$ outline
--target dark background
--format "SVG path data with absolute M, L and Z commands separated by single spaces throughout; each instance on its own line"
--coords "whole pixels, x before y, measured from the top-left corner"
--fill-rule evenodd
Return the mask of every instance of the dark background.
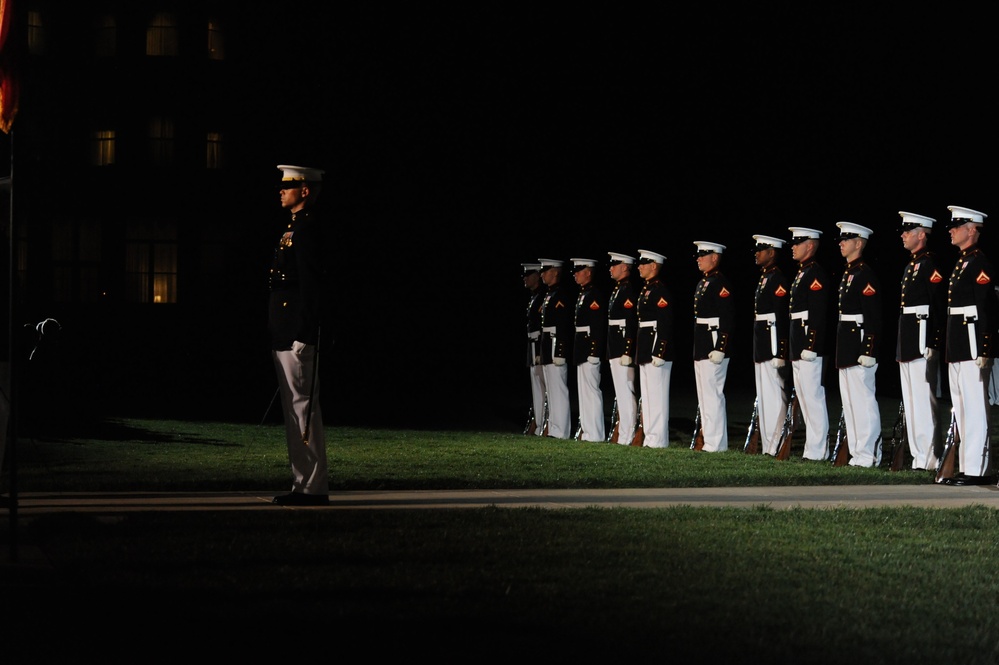
M 520 263 L 543 257 L 608 259 L 607 252 L 657 251 L 668 256 L 665 274 L 678 311 L 673 394 L 693 390 L 689 337 L 696 272 L 694 240 L 726 244 L 722 268 L 733 280 L 744 333 L 733 341 L 729 381 L 732 390 L 753 389 L 749 341 L 756 274 L 753 234 L 789 237 L 788 226 L 819 228 L 825 237 L 820 258 L 837 282 L 843 262 L 835 241 L 837 221 L 851 221 L 875 230 L 865 256 L 881 277 L 886 306 L 878 394 L 896 395 L 894 315 L 905 254 L 898 234 L 899 210 L 933 216 L 940 224 L 931 241 L 946 272 L 956 257 L 945 230 L 951 204 L 999 215 L 993 183 L 997 112 L 990 85 L 997 58 L 990 23 L 978 12 L 816 8 L 703 5 L 654 11 L 480 8 L 445 11 L 391 8 L 344 9 L 335 3 L 303 0 L 260 13 L 238 4 L 230 53 L 250 62 L 247 79 L 232 88 L 232 103 L 249 120 L 253 150 L 239 156 L 241 171 L 254 174 L 235 195 L 247 235 L 231 239 L 252 289 L 260 290 L 282 220 L 274 183 L 279 163 L 326 168 L 323 206 L 334 240 L 329 252 L 329 323 L 323 328 L 323 416 L 332 424 L 521 428 L 531 399 L 524 359 L 524 292 Z M 137 355 L 118 350 L 118 335 L 138 337 L 128 326 L 116 326 L 103 352 L 129 366 L 168 365 L 106 384 L 160 386 L 162 415 L 184 416 L 197 403 L 209 416 L 255 420 L 263 416 L 276 387 L 267 351 L 265 293 L 257 301 L 214 306 L 201 321 L 197 343 L 174 350 L 169 339 L 191 334 L 166 318 L 154 327 L 168 342 L 142 339 L 153 350 Z M 192 206 L 217 205 L 213 191 L 181 190 Z M 987 218 L 983 244 L 990 255 L 999 249 Z M 111 187 L 108 197 L 132 195 Z M 789 252 L 782 267 L 793 274 Z
M 283 62 L 302 61 L 315 80 L 302 91 L 290 69 L 275 78 L 279 117 L 309 116 L 302 127 L 290 122 L 285 149 L 316 152 L 314 162 L 329 169 L 327 195 L 344 259 L 331 267 L 343 289 L 332 382 L 370 395 L 371 415 L 402 412 L 409 423 L 422 415 L 462 423 L 521 422 L 529 404 L 528 374 L 522 364 L 524 297 L 519 263 L 543 257 L 607 259 L 607 253 L 651 249 L 668 256 L 666 275 L 678 307 L 678 348 L 683 350 L 697 279 L 693 240 L 727 244 L 722 268 L 734 279 L 747 337 L 736 340 L 728 379 L 734 388 L 753 385 L 748 345 L 755 280 L 752 234 L 788 237 L 788 226 L 807 226 L 824 231 L 823 260 L 837 282 L 843 262 L 835 242 L 837 220 L 852 221 L 875 230 L 865 256 L 882 278 L 887 314 L 878 377 L 880 393 L 897 392 L 893 323 L 905 253 L 897 230 L 901 209 L 937 218 L 933 246 L 948 273 L 956 255 L 946 232 L 949 204 L 996 211 L 991 158 L 995 151 L 994 102 L 982 73 L 995 63 L 994 46 L 980 16 L 912 12 L 759 9 L 737 12 L 711 5 L 657 13 L 470 10 L 438 15 L 377 12 L 319 20 L 300 26 Z M 693 388 L 692 371 L 681 350 L 674 371 L 674 391 Z M 996 246 L 989 218 L 983 243 L 988 252 Z M 783 267 L 794 274 L 788 251 Z

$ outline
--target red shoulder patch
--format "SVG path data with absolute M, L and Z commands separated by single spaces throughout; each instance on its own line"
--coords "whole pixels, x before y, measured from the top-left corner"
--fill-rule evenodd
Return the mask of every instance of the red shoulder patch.
M 787 293 L 786 289 L 781 285 L 776 289 L 775 294 L 776 296 L 781 297 L 785 296 Z
M 942 276 L 937 270 L 934 270 L 929 279 L 930 282 L 934 283 L 938 283 L 944 280 Z
M 822 290 L 823 286 L 821 282 L 817 279 L 814 279 L 809 288 L 809 289 L 813 291 L 817 291 Z
M 589 308 L 592 310 L 598 310 L 600 309 L 600 305 L 596 301 L 592 301 Z
M 634 308 L 634 303 L 629 299 L 628 299 L 624 302 L 623 306 L 624 308 L 629 309 Z
M 720 298 L 726 298 L 730 296 L 731 295 L 727 288 L 723 287 L 719 293 Z
M 985 271 L 982 271 L 976 279 L 976 283 L 981 284 L 986 284 L 990 283 L 991 279 L 990 279 L 989 275 L 987 275 Z
M 868 283 L 863 290 L 862 293 L 865 296 L 871 296 L 876 294 L 876 291 L 872 285 Z
M 657 307 L 662 308 L 668 307 L 668 303 L 664 298 L 660 298 L 657 304 Z

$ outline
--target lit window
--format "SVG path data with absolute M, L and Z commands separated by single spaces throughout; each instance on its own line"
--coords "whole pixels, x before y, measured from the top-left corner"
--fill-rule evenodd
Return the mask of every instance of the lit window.
M 146 38 L 146 56 L 175 56 L 179 54 L 179 47 L 178 32 L 175 18 L 170 13 L 159 13 L 153 19 L 147 29 Z
M 209 169 L 218 169 L 222 167 L 222 136 L 220 132 L 210 132 L 207 133 L 207 146 L 206 167 Z
M 177 231 L 175 222 L 169 221 L 133 220 L 128 223 L 126 233 L 126 301 L 137 303 L 177 303 Z
M 29 52 L 34 55 L 40 55 L 44 54 L 46 49 L 44 32 L 41 13 L 37 11 L 28 11 L 27 39 Z
M 217 21 L 209 19 L 207 32 L 208 42 L 208 58 L 214 60 L 223 60 L 225 56 L 223 34 Z
M 112 130 L 96 130 L 92 136 L 92 164 L 96 166 L 108 166 L 114 164 L 115 156 L 115 132 Z
M 152 165 L 167 165 L 172 163 L 174 150 L 174 136 L 173 121 L 167 118 L 158 117 L 151 119 L 149 126 L 150 156 Z
M 97 56 L 102 57 L 106 57 L 115 55 L 116 49 L 116 22 L 114 16 L 106 15 L 97 20 L 96 24 L 95 45 L 95 51 Z

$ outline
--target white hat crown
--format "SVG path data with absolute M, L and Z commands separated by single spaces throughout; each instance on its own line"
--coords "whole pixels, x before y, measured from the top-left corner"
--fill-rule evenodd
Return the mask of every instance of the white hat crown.
M 774 248 L 782 248 L 786 241 L 767 235 L 753 235 L 753 239 L 757 241 L 757 245 L 768 245 Z
M 871 236 L 873 232 L 870 228 L 858 224 L 842 221 L 836 224 L 840 231 L 840 238 L 849 237 L 859 237 L 867 239 Z

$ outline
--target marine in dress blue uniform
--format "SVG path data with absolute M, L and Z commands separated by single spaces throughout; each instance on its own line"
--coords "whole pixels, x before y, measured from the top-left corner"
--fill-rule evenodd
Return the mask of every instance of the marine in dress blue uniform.
M 841 277 L 838 294 L 838 321 L 836 339 L 836 365 L 838 372 L 840 393 L 850 457 L 849 465 L 865 467 L 879 466 L 881 458 L 881 419 L 876 397 L 876 376 L 881 340 L 883 298 L 878 277 L 862 256 L 873 230 L 867 227 L 848 222 L 838 222 L 840 252 L 847 262 Z
M 724 391 L 730 359 L 729 352 L 735 324 L 735 303 L 731 284 L 719 267 L 725 245 L 707 241 L 695 241 L 697 265 L 702 274 L 694 293 L 694 310 L 693 355 L 696 390 L 705 452 L 718 452 L 728 450 L 727 402 Z
M 638 321 L 637 360 L 639 367 L 639 385 L 641 397 L 641 413 L 644 436 L 643 446 L 653 448 L 667 448 L 669 444 L 670 392 L 671 373 L 675 354 L 673 335 L 674 307 L 672 295 L 661 274 L 666 260 L 665 255 L 649 250 L 639 249 L 638 271 L 644 282 L 638 299 Z
M 791 235 L 792 258 L 799 264 L 791 286 L 791 294 L 789 302 L 789 332 L 788 339 L 794 389 L 805 428 L 805 442 L 802 459 L 817 461 L 826 460 L 829 454 L 828 445 L 829 421 L 825 387 L 823 381 L 828 342 L 827 327 L 829 311 L 832 305 L 829 273 L 816 259 L 822 231 L 805 227 L 789 227 Z
M 282 206 L 290 212 L 290 218 L 278 241 L 269 277 L 269 326 L 272 354 L 281 397 L 292 478 L 292 492 L 273 499 L 277 505 L 328 505 L 328 468 L 322 415 L 319 398 L 320 383 L 318 371 L 323 274 L 322 229 L 317 217 L 316 203 L 320 192 L 323 171 L 315 168 L 286 165 L 278 165 L 283 175 L 278 187 Z
M 571 406 L 568 381 L 568 362 L 571 358 L 574 329 L 574 302 L 571 291 L 560 281 L 564 261 L 553 259 L 541 258 L 542 271 L 541 275 L 548 289 L 542 307 L 541 353 L 548 406 L 547 436 L 563 439 L 571 439 Z
M 765 235 L 753 235 L 755 262 L 760 271 L 754 297 L 753 354 L 758 420 L 763 453 L 772 456 L 776 454 L 787 404 L 785 382 L 788 354 L 790 284 L 777 262 L 778 253 L 784 245 L 784 240 Z
M 545 389 L 543 367 L 541 360 L 541 324 L 542 308 L 547 288 L 539 276 L 542 268 L 540 262 L 522 263 L 524 285 L 528 292 L 526 315 L 526 363 L 529 371 L 532 399 L 531 415 L 525 433 L 538 436 L 543 435 L 545 412 Z
M 950 394 L 960 442 L 957 452 L 958 474 L 943 481 L 949 485 L 973 485 L 994 483 L 992 454 L 990 447 L 990 418 L 987 382 L 991 374 L 992 346 L 998 318 L 993 266 L 979 245 L 986 214 L 965 207 L 947 206 L 952 214 L 949 230 L 951 241 L 960 251 L 948 282 L 948 312 L 946 328 L 946 353 Z
M 905 426 L 914 470 L 935 470 L 938 461 L 937 454 L 938 443 L 937 392 L 946 318 L 946 280 L 937 267 L 936 257 L 926 248 L 936 219 L 910 212 L 898 211 L 901 218 L 901 240 L 910 257 L 902 273 L 896 351 L 896 360 L 899 366 Z
M 630 445 L 634 439 L 637 425 L 636 360 L 638 325 L 638 289 L 632 277 L 636 259 L 630 255 L 609 251 L 610 262 L 609 273 L 614 285 L 608 304 L 607 359 L 614 389 L 618 417 L 616 438 L 612 437 L 610 441 L 624 445 Z
M 601 370 L 606 351 L 607 319 L 607 294 L 595 281 L 596 259 L 572 258 L 573 275 L 579 289 L 576 299 L 574 323 L 575 333 L 573 344 L 573 355 L 576 372 L 580 431 L 578 438 L 585 441 L 603 442 L 607 436 L 601 382 Z

